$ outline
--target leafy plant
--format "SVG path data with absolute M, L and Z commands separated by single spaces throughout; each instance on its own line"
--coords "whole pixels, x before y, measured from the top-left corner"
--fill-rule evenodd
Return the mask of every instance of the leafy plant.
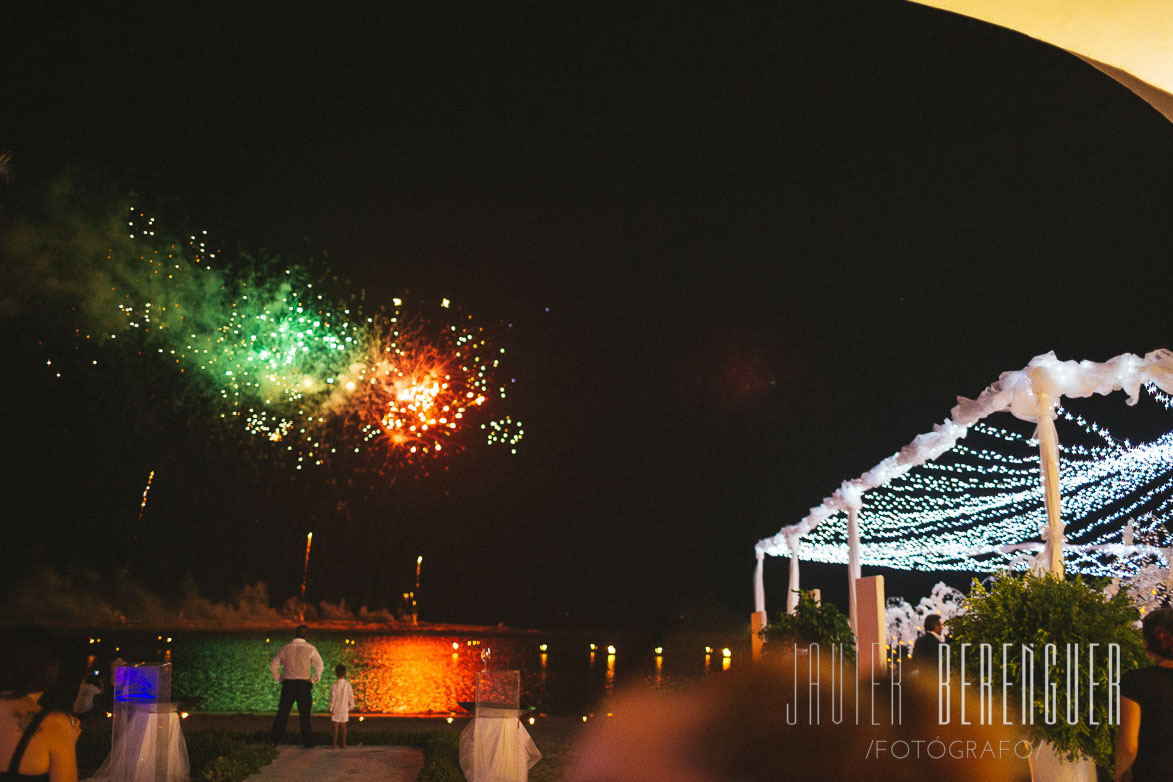
M 208 782 L 241 782 L 275 759 L 278 753 L 276 747 L 268 742 L 263 744 L 241 744 L 228 753 L 213 760 L 204 767 L 199 778 Z
M 795 644 L 801 647 L 817 643 L 822 650 L 830 651 L 836 645 L 842 645 L 844 658 L 852 661 L 856 659 L 855 638 L 848 618 L 832 604 L 819 604 L 811 591 L 800 591 L 795 613 L 781 613 L 775 622 L 767 625 L 760 633 L 765 645 L 763 651 L 768 653 L 772 647 L 781 648 Z
M 459 733 L 436 731 L 427 741 L 424 746 L 424 765 L 418 777 L 419 782 L 466 782 L 459 764 Z
M 950 621 L 952 656 L 956 664 L 960 643 L 972 644 L 965 661 L 967 676 L 981 676 L 978 644 L 991 645 L 993 668 L 985 673 L 1000 691 L 1004 676 L 1013 704 L 1022 704 L 1024 686 L 1022 646 L 1033 648 L 1033 724 L 1024 725 L 1033 740 L 1048 740 L 1071 761 L 1085 756 L 1104 769 L 1112 769 L 1115 726 L 1108 724 L 1108 669 L 1106 663 L 1110 643 L 1120 645 L 1120 673 L 1146 664 L 1140 633 L 1133 627 L 1140 614 L 1123 589 L 1110 597 L 1079 577 L 1068 580 L 1050 574 L 1015 576 L 1005 572 L 996 577 L 988 590 L 975 581 L 965 602 L 963 612 Z M 1067 674 L 1067 643 L 1079 650 L 1078 700 L 1080 707 L 1074 725 L 1067 721 L 1068 696 L 1077 697 L 1076 691 L 1069 692 Z M 1047 685 L 1055 685 L 1052 710 L 1053 724 L 1046 724 Z M 1044 650 L 1048 644 L 1056 645 L 1056 659 L 1049 672 Z M 1089 671 L 1086 658 L 1092 644 L 1098 644 L 1095 661 Z M 1088 682 L 1090 676 L 1095 683 L 1089 720 Z M 1023 713 L 1020 718 L 1028 724 L 1032 715 Z M 1003 644 L 1010 644 L 1009 653 L 1003 656 Z M 1027 673 L 1028 690 L 1031 673 Z

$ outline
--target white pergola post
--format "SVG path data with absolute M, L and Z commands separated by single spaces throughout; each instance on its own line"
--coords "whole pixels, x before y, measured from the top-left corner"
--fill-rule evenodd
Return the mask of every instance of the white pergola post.
M 1064 571 L 1063 559 L 1064 527 L 1061 517 L 1061 503 L 1057 432 L 1051 416 L 1052 405 L 1049 394 L 1041 392 L 1038 396 L 1038 414 L 1037 431 L 1040 453 L 1040 471 L 1048 524 L 1048 532 L 1045 548 L 1045 563 L 1050 572 L 1061 576 Z
M 1122 542 L 1124 546 L 1131 548 L 1134 543 L 1134 519 L 1130 517 L 1126 522 L 1122 535 Z M 1111 578 L 1111 590 L 1113 594 L 1119 589 L 1121 579 L 1118 575 Z M 1117 563 L 1121 555 L 1117 554 Z
M 765 552 L 756 548 L 756 564 L 753 579 L 754 602 L 755 608 L 754 612 L 751 616 L 751 654 L 753 661 L 761 658 L 763 646 L 763 641 L 760 634 L 767 624 L 766 617 L 763 570 L 764 564 Z
M 800 539 L 797 534 L 787 535 L 787 543 L 790 551 L 789 578 L 786 606 L 787 613 L 794 614 L 798 601 L 798 592 L 800 588 L 799 573 L 799 561 Z
M 860 560 L 860 542 L 858 518 L 859 504 L 851 503 L 848 508 L 848 547 L 849 559 L 848 566 L 849 588 L 849 616 L 852 629 L 854 633 L 858 634 L 858 611 L 856 585 L 856 580 L 861 577 Z
M 754 612 L 764 614 L 766 610 L 765 605 L 764 582 L 763 570 L 765 553 L 760 550 L 756 550 L 756 563 L 753 576 Z

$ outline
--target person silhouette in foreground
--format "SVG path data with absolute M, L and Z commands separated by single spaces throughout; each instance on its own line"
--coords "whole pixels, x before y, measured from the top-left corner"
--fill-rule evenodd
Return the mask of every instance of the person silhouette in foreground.
M 1145 651 L 1155 665 L 1125 672 L 1120 681 L 1120 717 L 1115 748 L 1115 779 L 1120 782 L 1130 770 L 1132 782 L 1149 782 L 1173 778 L 1173 744 L 1168 740 L 1173 733 L 1173 608 L 1160 608 L 1146 615 L 1142 623 L 1142 635 Z
M 912 652 L 912 669 L 920 675 L 936 675 L 938 671 L 938 659 L 940 652 L 940 647 L 946 643 L 944 636 L 945 628 L 941 617 L 936 614 L 931 614 L 926 617 L 924 626 L 925 632 L 915 641 Z
M 822 658 L 817 666 L 803 656 L 786 655 L 730 670 L 673 692 L 657 692 L 640 685 L 618 696 L 610 709 L 613 716 L 593 720 L 582 737 L 567 782 L 854 782 L 862 779 L 897 780 L 904 782 L 1018 782 L 1031 779 L 1026 758 L 1032 750 L 1016 727 L 961 725 L 958 717 L 960 702 L 957 686 L 948 697 L 952 719 L 940 725 L 937 692 L 925 676 L 903 682 L 894 698 L 890 680 L 878 679 L 874 692 L 869 681 L 860 681 L 857 701 L 854 669 Z M 976 704 L 969 702 L 969 714 L 977 713 Z
M 284 733 L 288 716 L 294 703 L 298 706 L 302 744 L 306 749 L 313 746 L 311 723 L 312 689 L 322 676 L 324 665 L 318 650 L 306 640 L 308 629 L 305 625 L 299 625 L 295 631 L 295 638 L 283 647 L 270 663 L 270 671 L 274 679 L 282 684 L 278 709 L 272 727 L 271 734 L 273 742 L 277 743 Z
M 40 704 L 41 696 L 56 683 L 62 660 L 61 649 L 50 633 L 43 628 L 25 625 L 0 629 L 0 708 L 0 780 L 45 780 L 49 782 L 76 782 L 78 775 L 75 744 L 81 730 L 78 719 L 72 715 L 46 708 Z

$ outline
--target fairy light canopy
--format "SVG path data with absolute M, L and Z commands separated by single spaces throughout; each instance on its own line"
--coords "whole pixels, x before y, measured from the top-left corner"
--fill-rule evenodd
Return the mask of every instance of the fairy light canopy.
M 1103 363 L 1059 361 L 1052 352 L 1035 358 L 1023 370 L 1005 373 L 975 400 L 960 398 L 949 418 L 857 478 L 846 482 L 801 520 L 756 543 L 758 560 L 768 554 L 829 563 L 849 563 L 848 512 L 858 515 L 859 563 L 908 570 L 964 570 L 981 572 L 1023 565 L 1046 545 L 1047 517 L 1040 481 L 1040 446 L 1032 433 L 995 425 L 991 417 L 1004 412 L 1030 424 L 1054 419 L 1059 428 L 1058 461 L 1062 501 L 1065 565 L 1070 571 L 1114 576 L 1118 559 L 1135 548 L 1126 529 L 1129 520 L 1149 512 L 1159 517 L 1173 505 L 1169 475 L 1173 467 L 1173 432 L 1137 446 L 1060 405 L 1061 398 L 1081 398 L 1125 391 L 1129 405 L 1137 403 L 1144 388 L 1167 410 L 1173 407 L 1173 353 L 1161 349 L 1142 357 L 1126 353 Z M 763 611 L 759 565 L 756 601 Z

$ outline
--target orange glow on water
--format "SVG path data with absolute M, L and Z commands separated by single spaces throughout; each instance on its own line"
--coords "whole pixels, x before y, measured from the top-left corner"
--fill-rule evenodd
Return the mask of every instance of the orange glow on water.
M 480 667 L 479 660 L 471 656 L 462 657 L 453 653 L 451 641 L 444 638 L 420 636 L 371 637 L 351 648 L 353 655 L 348 675 L 363 711 L 394 714 L 450 713 L 460 701 L 472 701 L 475 697 L 475 673 Z
M 651 686 L 669 688 L 725 670 L 731 664 L 721 645 L 711 648 L 713 654 L 681 653 L 646 643 L 612 643 L 626 654 L 607 654 L 607 644 L 597 644 L 593 652 L 581 636 L 542 649 L 532 635 L 505 635 L 482 638 L 446 634 L 362 635 L 357 637 L 325 632 L 311 638 L 324 660 L 327 673 L 314 689 L 315 706 L 326 703 L 336 664 L 345 664 L 356 698 L 355 717 L 372 714 L 468 717 L 461 704 L 475 701 L 476 674 L 487 666 L 480 653 L 492 646 L 491 670 L 521 670 L 522 680 L 521 702 L 553 714 L 589 715 L 591 705 L 613 694 L 625 681 L 642 680 Z M 174 639 L 172 690 L 203 698 L 201 708 L 209 712 L 270 713 L 276 708 L 278 691 L 254 672 L 266 669 L 282 638 L 215 633 L 177 635 Z M 159 639 L 153 632 L 143 648 L 161 657 L 172 645 L 159 649 Z M 703 650 L 703 641 L 689 647 Z M 642 647 L 655 655 L 634 651 Z

